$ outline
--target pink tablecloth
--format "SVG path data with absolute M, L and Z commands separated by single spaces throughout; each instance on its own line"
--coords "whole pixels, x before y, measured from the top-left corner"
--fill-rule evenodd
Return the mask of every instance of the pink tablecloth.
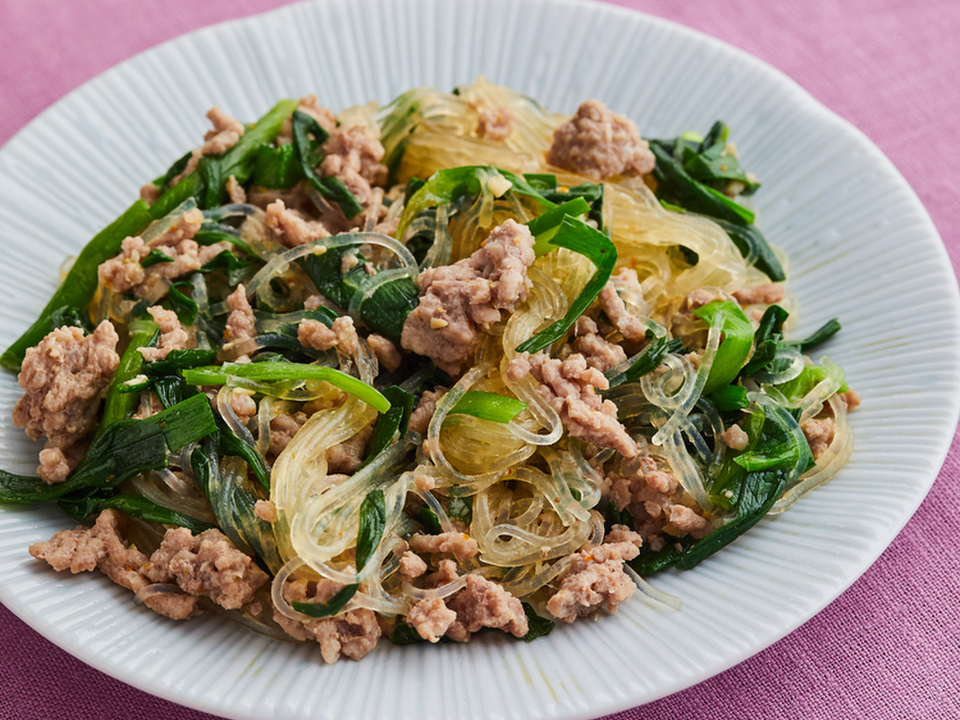
M 621 720 L 786 718 L 808 720 L 915 718 L 925 720 L 960 719 L 960 501 L 960 442 L 955 440 L 940 476 L 920 510 L 873 567 L 843 595 L 803 627 L 746 662 L 702 684 L 659 701 L 612 716 Z M 786 72 L 824 104 L 862 129 L 892 160 L 919 194 L 943 237 L 955 269 L 960 265 L 960 147 L 956 119 L 960 112 L 960 5 L 954 0 L 654 0 L 617 0 L 618 4 L 678 21 L 736 45 Z M 133 54 L 191 29 L 277 7 L 283 0 L 83 0 L 0 0 L 0 144 L 67 91 Z M 200 720 L 209 716 L 151 697 L 83 665 L 36 634 L 0 606 L 0 717 L 9 720 L 51 720 L 100 718 Z

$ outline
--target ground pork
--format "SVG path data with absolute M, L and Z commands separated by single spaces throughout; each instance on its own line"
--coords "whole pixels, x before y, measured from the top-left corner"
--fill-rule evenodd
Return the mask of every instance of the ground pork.
M 634 544 L 638 548 L 642 547 L 643 541 L 642 536 L 625 525 L 620 524 L 614 524 L 611 528 L 610 532 L 604 537 L 604 544 L 615 544 L 627 542 Z
M 203 213 L 195 208 L 182 214 L 171 228 L 146 244 L 140 236 L 128 237 L 122 241 L 120 254 L 100 265 L 98 271 L 100 282 L 106 289 L 119 293 L 132 291 L 139 297 L 158 299 L 165 294 L 163 287 L 164 283 L 199 269 L 221 252 L 230 249 L 230 243 L 225 241 L 208 246 L 200 246 L 193 240 L 203 221 Z M 168 256 L 171 261 L 154 263 L 145 269 L 141 263 L 154 249 Z
M 832 418 L 811 419 L 801 424 L 801 429 L 806 437 L 814 458 L 817 459 L 827 449 L 834 438 L 836 426 Z
M 315 119 L 322 128 L 329 133 L 335 130 L 337 123 L 334 113 L 328 109 L 318 104 L 316 95 L 313 94 L 300 98 L 296 110 L 304 113 Z M 293 141 L 292 122 L 292 112 L 291 116 L 285 119 L 281 127 L 281 131 L 277 139 L 278 144 L 288 143 Z
M 255 318 L 252 307 L 248 301 L 244 284 L 240 284 L 227 298 L 227 302 L 231 311 L 228 317 L 224 333 L 224 338 L 227 342 L 236 343 L 256 337 Z
M 213 129 L 205 133 L 203 145 L 193 150 L 190 159 L 182 172 L 171 180 L 171 186 L 177 184 L 184 178 L 195 171 L 201 158 L 205 156 L 222 154 L 234 146 L 245 131 L 244 125 L 215 105 L 205 114 L 213 125 Z
M 402 575 L 409 579 L 414 579 L 419 577 L 426 573 L 428 567 L 425 561 L 419 555 L 407 549 L 401 557 L 400 562 L 400 570 Z
M 469 641 L 471 634 L 485 627 L 496 628 L 512 634 L 516 637 L 521 637 L 528 632 L 528 621 L 520 600 L 515 597 L 498 584 L 479 575 L 471 574 L 466 576 L 466 586 L 447 602 L 448 607 L 456 613 L 456 619 L 447 629 L 447 636 L 456 641 L 463 642 Z
M 38 455 L 39 464 L 37 471 L 37 475 L 46 482 L 51 484 L 61 482 L 67 478 L 72 470 L 82 459 L 88 445 L 86 441 L 81 440 L 65 448 L 50 446 L 43 448 Z
M 422 638 L 432 643 L 436 643 L 448 630 L 458 617 L 455 611 L 447 607 L 446 603 L 440 598 L 420 600 L 410 611 L 406 618 L 406 622 L 416 629 Z
M 445 558 L 439 561 L 436 571 L 425 576 L 422 582 L 424 587 L 432 589 L 440 587 L 456 580 L 460 577 L 457 564 L 453 559 Z
M 852 389 L 838 395 L 839 397 L 848 411 L 855 409 L 861 404 L 861 397 Z
M 373 432 L 373 424 L 365 427 L 352 437 L 329 448 L 326 453 L 326 458 L 329 474 L 353 474 L 362 464 L 364 452 Z
M 389 372 L 395 371 L 400 365 L 402 361 L 402 356 L 399 350 L 393 342 L 386 338 L 378 334 L 370 334 L 367 339 L 370 346 L 377 358 L 380 365 Z
M 147 561 L 147 557 L 135 547 L 130 545 L 122 538 L 120 532 L 125 518 L 116 510 L 108 509 L 101 512 L 93 527 L 79 527 L 73 530 L 58 531 L 50 540 L 30 545 L 29 553 L 37 559 L 46 562 L 58 572 L 69 568 L 72 574 L 98 569 L 116 583 L 123 587 L 137 592 L 147 585 L 147 580 L 140 574 L 140 570 Z
M 260 499 L 255 502 L 254 509 L 254 513 L 257 517 L 265 522 L 272 523 L 276 522 L 278 519 L 278 510 L 274 502 L 269 500 Z
M 624 542 L 608 543 L 580 551 L 574 557 L 573 563 L 561 582 L 560 588 L 547 602 L 547 609 L 555 618 L 569 623 L 603 608 L 613 613 L 621 603 L 633 595 L 635 584 L 623 570 L 624 560 L 633 560 L 640 552 L 635 542 L 629 540 Z
M 43 480 L 50 483 L 62 481 L 80 458 L 70 450 L 94 428 L 102 392 L 109 385 L 120 359 L 115 349 L 119 338 L 110 321 L 102 321 L 92 334 L 85 337 L 81 328 L 66 326 L 52 330 L 37 346 L 27 349 L 17 382 L 26 391 L 13 410 L 13 423 L 23 428 L 31 439 L 47 438 L 46 447 L 52 451 L 46 454 L 38 472 Z
M 148 585 L 138 596 L 148 608 L 159 614 L 174 620 L 184 620 L 201 614 L 202 610 L 199 606 L 199 597 L 177 592 L 167 592 L 165 585 L 161 591 L 151 593 L 152 587 Z
M 231 203 L 238 204 L 245 204 L 247 201 L 246 193 L 242 185 L 239 183 L 234 175 L 230 175 L 227 181 L 225 188 Z
M 438 367 L 452 375 L 459 373 L 464 363 L 471 358 L 480 339 L 480 332 L 489 328 L 500 320 L 502 309 L 511 312 L 526 299 L 531 285 L 526 270 L 534 262 L 533 239 L 528 228 L 511 219 L 493 229 L 483 246 L 470 256 L 451 265 L 427 269 L 418 276 L 417 283 L 421 291 L 419 306 L 408 316 L 403 328 L 401 342 L 404 348 L 431 358 Z
M 246 424 L 258 411 L 258 407 L 257 403 L 252 396 L 253 391 L 245 388 L 233 388 L 228 394 L 227 398 L 229 406 L 236 415 L 242 424 Z
M 573 354 L 561 361 L 541 352 L 531 356 L 528 352 L 519 354 L 508 364 L 507 377 L 516 382 L 530 373 L 539 383 L 539 392 L 559 414 L 571 436 L 583 439 L 602 447 L 613 448 L 625 457 L 632 457 L 638 454 L 637 445 L 617 419 L 617 407 L 612 401 L 602 399 L 595 391 L 608 388 L 609 384 L 603 373 L 595 368 L 588 367 L 583 355 Z
M 749 437 L 742 427 L 736 424 L 733 424 L 721 433 L 721 439 L 729 448 L 740 451 L 745 450 L 749 443 Z
M 160 195 L 160 189 L 153 183 L 151 182 L 141 186 L 139 194 L 141 199 L 151 205 L 159 199 Z
M 382 633 L 375 612 L 364 608 L 349 611 L 336 616 L 305 621 L 287 617 L 274 608 L 273 618 L 290 635 L 299 640 L 315 640 L 320 646 L 321 655 L 326 663 L 336 662 L 342 656 L 358 660 L 374 649 Z M 289 602 L 327 602 L 343 587 L 331 581 L 312 582 L 301 579 L 286 583 L 283 588 L 283 596 Z
M 145 361 L 150 362 L 165 359 L 171 350 L 178 350 L 187 348 L 191 339 L 188 333 L 182 326 L 177 315 L 174 311 L 164 309 L 160 306 L 153 306 L 148 308 L 148 312 L 154 319 L 160 330 L 160 336 L 156 347 L 142 347 L 138 349 Z
M 164 583 L 175 583 L 188 594 L 195 596 L 205 596 L 227 609 L 237 609 L 252 602 L 255 592 L 269 580 L 269 576 L 247 555 L 237 549 L 223 533 L 216 529 L 209 529 L 194 537 L 188 528 L 174 528 L 167 531 L 159 548 L 155 551 L 142 571 L 143 576 L 153 582 Z
M 705 536 L 710 529 L 709 521 L 700 515 L 692 508 L 679 504 L 671 504 L 664 509 L 669 523 L 668 530 L 675 530 L 680 532 L 670 532 L 675 535 L 689 534 L 696 538 Z
M 741 306 L 756 304 L 760 304 L 769 305 L 781 302 L 785 299 L 785 290 L 782 284 L 778 283 L 770 283 L 768 284 L 744 288 L 733 293 L 733 296 Z
M 478 121 L 477 134 L 481 137 L 496 141 L 503 141 L 511 134 L 515 118 L 515 114 L 511 107 L 507 107 L 485 108 L 478 110 Z
M 618 510 L 622 510 L 632 503 L 642 504 L 651 517 L 659 516 L 663 508 L 670 503 L 679 486 L 678 480 L 672 473 L 661 470 L 653 458 L 646 456 L 641 456 L 628 463 L 622 464 L 619 473 L 610 473 L 605 479 L 606 492 L 615 504 Z
M 381 186 L 387 181 L 388 169 L 380 162 L 384 156 L 385 150 L 379 139 L 363 126 L 354 126 L 347 129 L 334 131 L 324 144 L 325 157 L 320 166 L 320 172 L 325 177 L 337 177 L 349 189 L 361 206 L 366 207 L 370 205 L 373 198 L 372 185 Z
M 474 557 L 480 552 L 476 540 L 465 533 L 457 532 L 446 532 L 436 535 L 414 534 L 409 541 L 412 549 L 419 553 L 451 553 L 460 561 Z
M 589 99 L 580 105 L 575 116 L 555 131 L 553 143 L 548 151 L 547 160 L 552 165 L 579 173 L 597 181 L 618 175 L 636 176 L 648 173 L 653 170 L 656 161 L 646 142 L 642 139 L 636 125 L 630 120 L 607 109 L 603 103 Z
M 265 222 L 284 246 L 291 248 L 331 236 L 331 231 L 324 222 L 308 220 L 304 214 L 295 209 L 287 209 L 284 199 L 277 199 L 266 206 Z
M 611 278 L 601 291 L 598 298 L 601 308 L 620 333 L 627 339 L 634 341 L 641 340 L 646 336 L 647 328 L 642 319 L 629 311 L 617 290 L 629 293 L 634 302 L 643 304 L 643 296 L 636 271 L 629 268 L 624 268 Z
M 620 345 L 608 341 L 598 334 L 589 332 L 578 336 L 574 339 L 571 347 L 573 352 L 578 353 L 584 357 L 588 366 L 604 372 L 626 361 L 627 357 L 626 353 Z
M 301 411 L 293 414 L 280 413 L 270 420 L 270 440 L 268 454 L 279 456 L 302 426 L 307 421 L 307 415 Z
M 338 351 L 346 355 L 355 355 L 359 349 L 359 339 L 352 318 L 348 316 L 341 316 L 334 321 L 331 327 L 327 327 L 323 322 L 307 318 L 301 320 L 298 326 L 298 339 L 301 344 L 307 347 L 322 351 L 326 351 L 336 347 Z
M 425 435 L 436 408 L 437 401 L 442 397 L 443 393 L 428 390 L 423 393 L 416 407 L 411 414 L 408 423 L 408 431 Z

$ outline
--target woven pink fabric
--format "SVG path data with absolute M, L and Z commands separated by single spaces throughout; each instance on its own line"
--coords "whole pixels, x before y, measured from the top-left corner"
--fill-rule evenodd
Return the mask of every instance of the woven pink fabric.
M 955 440 L 940 476 L 917 514 L 872 568 L 837 600 L 799 630 L 735 668 L 676 695 L 610 717 L 619 720 L 742 720 L 748 718 L 891 720 L 956 720 L 960 715 L 960 521 L 957 494 L 960 477 L 960 441 Z M 960 203 L 957 199 L 960 152 L 956 119 L 960 114 L 960 5 L 954 0 L 726 0 L 616 0 L 617 4 L 674 20 L 729 42 L 784 71 L 828 107 L 859 127 L 890 157 L 922 199 L 942 235 L 956 271 L 960 261 Z M 193 28 L 274 8 L 283 0 L 83 0 L 0 0 L 0 145 L 64 93 L 132 55 Z M 121 719 L 126 720 L 200 720 L 212 717 L 154 698 L 91 669 L 52 645 L 0 606 L 0 718 L 7 720 Z

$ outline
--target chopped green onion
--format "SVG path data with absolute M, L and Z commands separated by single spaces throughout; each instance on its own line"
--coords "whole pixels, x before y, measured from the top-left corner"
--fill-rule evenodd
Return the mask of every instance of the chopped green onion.
M 198 386 L 209 385 L 225 385 L 231 377 L 243 378 L 257 381 L 290 380 L 312 380 L 325 381 L 365 402 L 382 413 L 390 409 L 390 402 L 377 390 L 361 380 L 333 368 L 324 366 L 279 362 L 264 362 L 260 363 L 226 363 L 221 366 L 208 366 L 182 370 L 183 379 L 189 384 Z
M 350 219 L 362 212 L 363 208 L 343 182 L 335 177 L 320 177 L 314 169 L 318 161 L 311 150 L 310 134 L 314 135 L 315 142 L 321 145 L 328 138 L 328 134 L 315 118 L 298 110 L 292 116 L 293 142 L 302 173 L 324 198 L 338 203 L 345 216 Z
M 168 454 L 199 440 L 216 430 L 216 423 L 208 401 L 204 396 L 198 394 L 153 416 L 140 420 L 127 419 L 114 421 L 90 445 L 82 461 L 65 481 L 50 485 L 35 477 L 26 477 L 0 471 L 0 502 L 19 503 L 32 503 L 56 499 L 79 489 L 115 487 L 125 480 L 143 472 L 167 467 Z
M 527 403 L 514 398 L 490 392 L 476 391 L 467 391 L 448 413 L 451 414 L 465 414 L 486 420 L 501 423 L 509 423 L 521 412 L 526 409 Z
M 714 301 L 694 310 L 692 314 L 708 323 L 711 327 L 718 326 L 723 334 L 723 338 L 714 358 L 706 383 L 703 389 L 703 394 L 708 395 L 716 389 L 728 384 L 736 378 L 748 357 L 752 345 L 754 331 L 751 323 L 738 305 L 729 301 Z
M 610 278 L 617 261 L 617 248 L 607 236 L 579 220 L 566 215 L 555 235 L 549 240 L 549 245 L 566 248 L 585 256 L 595 265 L 596 271 L 577 298 L 571 303 L 565 316 L 524 342 L 516 348 L 517 352 L 535 353 L 551 345 L 563 337 L 569 329 L 597 297 Z

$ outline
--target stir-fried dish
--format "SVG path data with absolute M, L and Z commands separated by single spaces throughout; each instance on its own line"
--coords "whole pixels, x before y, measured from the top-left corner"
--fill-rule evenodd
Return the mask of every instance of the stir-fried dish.
M 846 413 L 860 402 L 835 363 L 808 354 L 840 328 L 833 320 L 807 339 L 787 339 L 791 298 L 783 253 L 766 243 L 749 206 L 759 180 L 742 166 L 724 123 L 664 140 L 642 139 L 635 123 L 594 100 L 583 101 L 573 117 L 551 113 L 529 98 L 481 80 L 451 93 L 419 87 L 384 106 L 363 105 L 334 114 L 311 97 L 282 101 L 251 126 L 214 107 L 205 140 L 141 190 L 141 198 L 85 246 L 40 317 L 0 358 L 25 390 L 12 419 L 42 446 L 36 477 L 0 472 L 0 502 L 53 503 L 82 524 L 32 546 L 29 553 L 60 571 L 100 570 L 151 610 L 179 621 L 216 607 L 264 633 L 318 643 L 324 661 L 365 656 L 385 634 L 394 643 L 465 641 L 486 627 L 529 641 L 583 616 L 614 611 L 638 589 L 668 603 L 644 578 L 666 568 L 690 569 L 837 473 L 852 451 Z

